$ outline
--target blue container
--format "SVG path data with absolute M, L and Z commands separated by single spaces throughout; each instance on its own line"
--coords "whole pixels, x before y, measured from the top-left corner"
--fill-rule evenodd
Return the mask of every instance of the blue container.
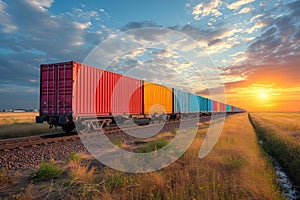
M 173 109 L 174 113 L 180 113 L 178 112 L 184 113 L 188 113 L 189 111 L 189 93 L 179 90 L 178 90 L 174 88 L 173 91 Z
M 228 105 L 227 103 L 226 108 L 226 112 L 231 112 L 231 105 Z
M 189 100 L 190 104 L 190 112 L 200 112 L 200 97 L 194 94 L 191 94 L 190 92 L 189 98 L 190 102 Z
M 200 103 L 200 111 L 203 112 L 207 112 L 208 108 L 208 99 L 204 97 L 200 96 L 199 95 Z
M 208 107 L 207 105 L 208 110 L 206 111 L 210 112 L 213 112 L 213 100 L 209 99 L 208 100 Z

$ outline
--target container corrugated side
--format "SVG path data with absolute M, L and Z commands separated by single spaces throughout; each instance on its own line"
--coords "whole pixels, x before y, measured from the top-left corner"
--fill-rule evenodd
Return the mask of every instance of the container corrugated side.
M 92 115 L 102 116 L 111 115 L 134 114 L 142 114 L 142 82 L 139 80 L 117 74 L 81 64 L 77 62 L 78 68 L 77 77 L 75 83 L 76 83 L 74 95 L 75 95 L 74 110 L 77 115 L 87 116 Z
M 208 110 L 207 111 L 209 112 L 213 112 L 213 100 L 209 99 L 207 100 L 208 104 L 208 107 L 207 105 Z
M 180 113 L 178 112 L 184 113 L 188 113 L 189 111 L 189 103 L 190 105 L 189 98 L 189 93 L 179 90 L 174 88 L 173 91 L 173 109 L 174 113 Z
M 227 104 L 226 107 L 226 112 L 231 112 L 231 105 Z
M 159 113 L 165 112 L 166 113 L 172 113 L 172 89 L 161 85 L 145 82 L 144 83 L 144 113 L 147 114 L 153 114 L 154 112 Z
M 214 100 L 212 100 L 213 102 L 213 112 L 217 112 L 218 110 L 218 102 Z
M 202 112 L 206 112 L 208 109 L 208 99 L 204 97 L 200 96 L 199 95 L 200 103 L 200 111 Z
M 200 112 L 200 97 L 194 94 L 191 94 L 191 92 L 189 97 L 190 101 L 190 112 Z
M 222 103 L 222 112 L 226 112 L 226 104 L 224 103 Z

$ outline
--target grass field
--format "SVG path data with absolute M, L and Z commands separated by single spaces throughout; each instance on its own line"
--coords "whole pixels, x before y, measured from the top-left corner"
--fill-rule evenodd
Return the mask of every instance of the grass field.
M 35 117 L 39 114 L 36 112 L 24 112 L 20 113 L 8 112 L 2 112 L 4 113 L 0 113 L 0 125 L 21 124 L 19 123 L 35 123 Z
M 283 199 L 275 183 L 274 172 L 272 166 L 260 148 L 254 131 L 249 121 L 246 113 L 228 116 L 220 138 L 216 146 L 210 154 L 202 160 L 198 158 L 199 150 L 205 136 L 207 129 L 207 124 L 200 124 L 197 136 L 193 143 L 185 154 L 178 160 L 167 167 L 155 172 L 140 174 L 130 174 L 117 171 L 107 167 L 101 168 L 88 166 L 87 161 L 80 160 L 80 156 L 71 156 L 77 159 L 68 159 L 69 162 L 57 164 L 63 168 L 63 172 L 59 171 L 58 178 L 53 180 L 38 182 L 32 182 L 17 193 L 15 188 L 6 186 L 5 190 L 9 195 L 23 199 L 29 198 L 34 199 L 135 199 L 245 199 Z M 18 185 L 18 179 L 12 177 L 12 185 Z M 56 168 L 48 166 L 48 170 Z M 29 176 L 26 180 L 30 180 Z
M 251 113 L 250 118 L 255 129 L 258 135 L 263 142 L 264 149 L 278 161 L 295 185 L 300 186 L 300 113 Z
M 61 128 L 57 128 L 57 130 L 53 129 L 49 129 L 49 125 L 47 123 L 41 124 L 36 124 L 35 121 L 35 117 L 39 114 L 35 112 L 14 113 L 10 112 L 8 113 L 0 113 L 0 139 L 4 139 L 11 138 L 26 136 L 37 135 L 45 133 L 61 132 L 62 130 Z

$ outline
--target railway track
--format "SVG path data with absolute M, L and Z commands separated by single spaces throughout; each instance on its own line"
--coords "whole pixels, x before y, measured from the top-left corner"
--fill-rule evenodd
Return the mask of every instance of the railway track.
M 77 134 L 77 133 L 68 134 L 62 133 L 58 133 L 54 134 L 47 134 L 36 136 L 24 137 L 20 138 L 8 139 L 4 140 L 0 140 L 0 151 L 10 150 L 18 148 L 23 148 L 35 145 L 39 145 L 44 144 L 51 143 L 64 140 L 68 140 L 79 139 L 79 137 Z
M 49 134 L 45 134 L 36 136 L 32 136 L 19 138 L 0 140 L 0 151 L 10 150 L 29 147 L 35 145 L 40 145 L 62 141 L 75 140 L 80 138 L 76 132 L 69 133 L 65 133 L 61 132 L 62 133 Z M 141 126 L 133 126 L 135 127 L 129 126 L 122 127 L 116 126 L 112 126 L 114 127 L 108 127 L 104 128 L 104 133 L 107 134 L 119 133 L 125 131 L 123 130 L 132 129 L 142 129 L 145 127 Z M 165 123 L 165 125 L 176 124 L 180 123 L 180 121 L 173 121 Z M 148 127 L 160 125 L 160 123 L 156 123 L 146 126 Z M 210 119 L 206 117 L 207 118 L 202 118 L 201 121 L 207 121 Z M 184 120 L 188 120 L 190 119 L 186 119 Z

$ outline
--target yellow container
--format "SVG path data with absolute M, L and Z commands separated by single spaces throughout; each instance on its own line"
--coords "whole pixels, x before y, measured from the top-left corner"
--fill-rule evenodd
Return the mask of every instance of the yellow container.
M 157 114 L 166 113 L 172 113 L 172 89 L 167 87 L 156 84 L 145 82 L 144 83 L 144 113 L 147 114 L 153 114 L 155 111 Z

